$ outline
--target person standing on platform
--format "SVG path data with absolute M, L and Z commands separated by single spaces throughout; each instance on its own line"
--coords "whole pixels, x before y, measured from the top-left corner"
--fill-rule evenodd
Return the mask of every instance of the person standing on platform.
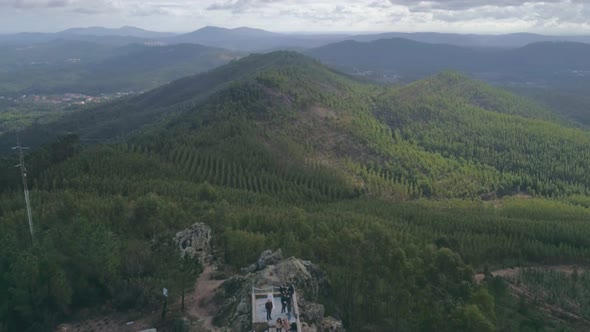
M 266 303 L 265 306 L 266 311 L 267 315 L 266 320 L 267 318 L 267 321 L 273 320 L 272 319 L 271 315 L 273 307 L 274 306 L 272 300 L 269 298 Z
M 287 295 L 283 293 L 281 295 L 281 303 L 282 307 L 281 309 L 281 313 L 285 313 L 286 312 L 287 302 Z
M 292 297 L 288 295 L 286 298 L 287 302 L 287 316 L 289 320 L 291 319 L 292 301 Z
M 276 322 L 275 328 L 276 326 L 276 332 L 282 332 L 283 328 L 283 322 L 281 318 L 278 318 Z
M 279 290 L 281 294 L 282 295 L 286 294 L 287 288 L 285 284 L 282 284 L 279 288 Z

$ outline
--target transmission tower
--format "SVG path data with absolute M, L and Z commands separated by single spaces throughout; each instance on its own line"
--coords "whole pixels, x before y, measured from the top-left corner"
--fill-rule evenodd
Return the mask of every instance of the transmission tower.
M 31 208 L 28 188 L 27 181 L 27 174 L 24 159 L 24 155 L 23 151 L 29 148 L 21 146 L 20 141 L 18 134 L 17 135 L 17 146 L 13 147 L 12 150 L 17 150 L 19 156 L 19 160 L 20 164 L 14 167 L 20 167 L 21 174 L 23 183 L 23 187 L 24 193 L 27 212 L 28 222 L 30 230 L 32 241 L 34 241 L 34 229 L 33 225 Z

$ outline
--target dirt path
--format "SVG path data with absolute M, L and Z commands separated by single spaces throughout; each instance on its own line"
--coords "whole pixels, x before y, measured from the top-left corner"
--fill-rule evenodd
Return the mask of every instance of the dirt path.
M 213 300 L 216 291 L 225 280 L 217 280 L 213 279 L 215 271 L 214 267 L 210 265 L 206 265 L 196 282 L 195 290 L 187 296 L 185 300 L 186 312 L 189 315 L 198 318 L 202 321 L 202 327 L 212 332 L 217 332 L 221 330 L 213 326 L 212 321 L 218 309 Z
M 536 302 L 536 297 L 532 294 L 526 286 L 516 284 L 515 280 L 523 268 L 519 267 L 514 268 L 509 268 L 492 271 L 491 273 L 494 277 L 498 276 L 503 278 L 507 282 L 508 286 L 514 295 L 521 296 L 532 302 Z M 537 302 L 540 306 L 542 310 L 556 318 L 561 319 L 571 320 L 583 323 L 590 327 L 590 321 L 574 313 L 565 310 L 559 307 L 543 302 Z M 528 267 L 561 272 L 567 274 L 573 274 L 576 270 L 582 273 L 586 269 L 573 265 L 556 265 L 552 266 L 548 266 Z M 484 278 L 484 273 L 475 274 L 475 281 L 480 284 Z
M 523 268 L 537 268 L 561 272 L 568 274 L 572 274 L 577 267 L 579 272 L 582 272 L 586 269 L 572 265 L 554 265 L 552 266 L 542 266 L 534 267 L 536 266 L 528 267 Z M 497 270 L 491 272 L 492 276 L 498 276 L 506 279 L 510 279 L 516 277 L 520 272 L 522 268 L 520 267 L 513 268 L 509 268 Z M 481 283 L 484 278 L 484 273 L 476 274 L 474 278 L 477 283 Z
M 161 324 L 160 317 L 160 310 L 158 309 L 150 313 L 139 314 L 135 321 L 130 321 L 128 314 L 118 313 L 114 313 L 89 319 L 85 319 L 78 322 L 61 324 L 54 330 L 58 332 L 83 332 L 87 331 L 108 332 L 133 332 L 155 327 Z M 187 316 L 199 319 L 201 325 L 201 329 L 211 332 L 220 332 L 221 330 L 213 326 L 212 321 L 218 309 L 213 300 L 216 291 L 225 280 L 214 280 L 215 268 L 207 264 L 197 280 L 194 291 L 186 294 L 185 301 L 185 312 Z M 181 304 L 180 298 L 168 307 L 168 312 L 180 312 Z
M 517 295 L 525 297 L 528 301 L 535 302 L 540 306 L 542 310 L 548 313 L 557 318 L 582 322 L 590 327 L 590 321 L 576 314 L 563 309 L 545 302 L 536 302 L 536 298 L 527 288 L 522 286 L 518 286 L 508 280 L 508 285 L 512 292 Z

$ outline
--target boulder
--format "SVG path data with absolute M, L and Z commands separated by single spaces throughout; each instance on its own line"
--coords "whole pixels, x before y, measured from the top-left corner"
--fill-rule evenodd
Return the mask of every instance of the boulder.
M 317 330 L 319 331 L 317 332 L 344 332 L 345 330 L 341 321 L 336 319 L 332 317 L 325 317 L 319 325 Z
M 263 252 L 257 260 L 258 270 L 261 270 L 265 268 L 270 265 L 274 265 L 283 260 L 283 254 L 281 249 L 278 249 L 278 250 L 274 252 L 271 250 L 267 250 Z
M 318 331 L 316 326 L 314 325 L 309 326 L 306 322 L 302 322 L 302 332 L 316 332 Z
M 301 319 L 308 323 L 315 324 L 319 323 L 324 319 L 325 309 L 323 305 L 306 301 L 304 298 L 300 298 L 298 302 Z
M 269 249 L 262 252 L 257 261 L 249 266 L 241 269 L 241 273 L 251 273 L 265 269 L 269 265 L 273 265 L 283 260 L 283 254 L 281 248 L 274 252 Z
M 203 223 L 196 223 L 190 227 L 177 233 L 175 237 L 175 241 L 179 248 L 180 253 L 182 257 L 187 256 L 198 261 L 202 264 L 204 264 L 210 255 L 211 247 L 210 248 L 211 236 L 211 231 L 210 227 Z

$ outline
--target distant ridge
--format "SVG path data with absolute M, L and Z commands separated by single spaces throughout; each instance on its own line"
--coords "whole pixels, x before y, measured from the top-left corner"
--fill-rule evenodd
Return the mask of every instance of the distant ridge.
M 192 32 L 191 32 L 186 35 L 201 35 L 208 36 L 217 34 L 220 35 L 226 34 L 225 35 L 233 34 L 234 35 L 253 36 L 257 37 L 262 36 L 276 36 L 281 34 L 260 29 L 245 27 L 231 28 L 227 28 L 212 26 L 207 26 Z
M 444 44 L 423 43 L 403 38 L 391 38 L 367 42 L 347 41 L 331 44 L 307 51 L 306 54 L 316 58 L 325 63 L 345 71 L 357 73 L 372 71 L 394 75 L 400 75 L 410 80 L 427 76 L 443 70 L 453 69 L 478 76 L 493 72 L 495 79 L 501 78 L 510 81 L 520 80 L 545 82 L 560 77 L 559 82 L 568 83 L 568 78 L 578 72 L 590 71 L 590 44 L 561 41 L 536 42 L 522 47 L 505 49 L 497 48 L 476 48 Z
M 552 36 L 529 33 L 516 33 L 496 35 L 468 34 L 443 33 L 425 32 L 405 33 L 403 32 L 389 32 L 377 34 L 362 34 L 354 36 L 350 39 L 357 41 L 365 42 L 374 41 L 379 39 L 400 38 L 409 39 L 419 42 L 435 44 L 450 44 L 458 46 L 473 47 L 515 48 L 521 47 L 532 43 L 552 41 L 563 41 L 585 43 L 590 43 L 590 36 Z
M 402 38 L 424 43 L 435 44 L 446 44 L 464 47 L 477 48 L 517 48 L 533 43 L 555 41 L 562 41 L 584 43 L 590 43 L 590 36 L 552 36 L 529 33 L 515 33 L 499 35 L 467 34 L 424 32 L 409 33 L 405 32 L 363 33 L 358 34 L 346 33 L 329 34 L 325 33 L 280 33 L 249 27 L 228 28 L 213 26 L 207 26 L 191 32 L 179 34 L 151 31 L 131 26 L 124 26 L 119 28 L 91 27 L 75 27 L 56 33 L 21 33 L 0 35 L 0 43 L 21 44 L 29 44 L 49 42 L 58 38 L 92 41 L 108 44 L 124 45 L 130 43 L 139 43 L 147 41 L 156 41 L 167 44 L 190 43 L 243 51 L 268 51 L 284 49 L 294 50 L 309 49 L 347 40 L 353 40 L 361 42 L 369 42 L 381 39 Z
M 120 36 L 142 38 L 161 38 L 170 37 L 175 35 L 174 33 L 160 32 L 150 31 L 136 27 L 132 26 L 124 26 L 120 28 L 93 27 L 79 28 L 72 28 L 62 31 L 57 34 L 62 35 L 81 35 L 104 36 Z
M 211 26 L 207 26 L 192 32 L 164 39 L 168 43 L 196 43 L 208 46 L 219 47 L 229 49 L 251 51 L 259 51 L 274 50 L 288 48 L 303 48 L 316 47 L 341 40 L 342 36 L 318 35 L 303 35 L 279 33 L 258 29 L 246 27 L 242 27 L 230 29 L 226 28 Z

